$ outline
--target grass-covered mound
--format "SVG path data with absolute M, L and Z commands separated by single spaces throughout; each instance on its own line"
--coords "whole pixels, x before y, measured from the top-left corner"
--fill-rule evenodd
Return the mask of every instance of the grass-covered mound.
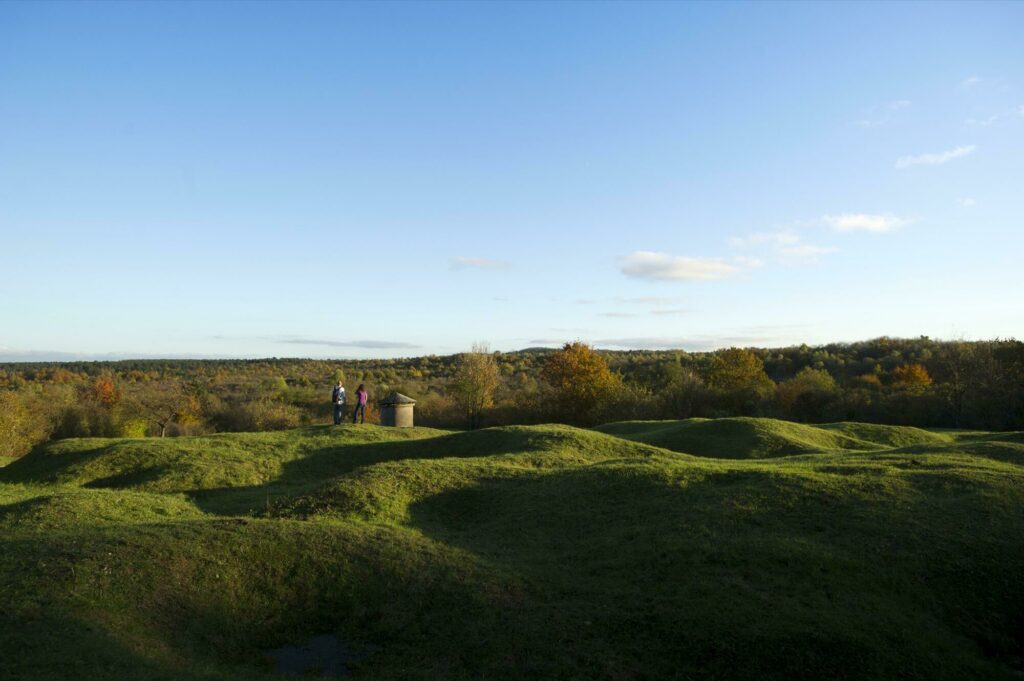
M 610 425 L 595 432 L 560 426 L 512 427 L 465 433 L 352 426 L 164 440 L 79 440 L 54 443 L 0 470 L 0 678 L 251 680 L 279 678 L 266 663 L 267 650 L 333 632 L 343 641 L 353 679 L 423 678 L 1012 679 L 1024 653 L 1024 443 L 1019 434 L 956 434 L 845 424 L 812 427 L 766 420 L 727 420 Z
M 765 458 L 841 449 L 878 449 L 877 443 L 856 437 L 856 429 L 848 433 L 841 429 L 815 426 L 764 418 L 735 417 L 715 419 L 694 418 L 681 421 L 633 421 L 608 424 L 596 429 L 626 439 L 704 457 L 723 458 Z

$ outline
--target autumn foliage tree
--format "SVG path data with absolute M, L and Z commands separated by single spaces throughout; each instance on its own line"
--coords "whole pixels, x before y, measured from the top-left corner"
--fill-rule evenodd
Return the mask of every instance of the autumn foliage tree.
M 472 351 L 461 355 L 455 375 L 447 390 L 454 397 L 457 405 L 468 416 L 470 428 L 479 428 L 483 413 L 494 405 L 494 397 L 501 380 L 499 369 L 496 360 L 486 344 L 479 343 L 473 345 Z
M 0 456 L 13 457 L 24 453 L 21 448 L 21 431 L 26 415 L 24 408 L 17 394 L 11 391 L 0 391 Z
M 606 361 L 587 344 L 580 342 L 566 343 L 562 349 L 550 355 L 541 371 L 542 378 L 551 386 L 559 414 L 568 421 L 578 423 L 589 423 L 594 419 L 600 406 L 621 384 L 619 377 L 610 370 Z
M 132 409 L 138 417 L 150 423 L 159 433 L 161 437 L 166 435 L 169 427 L 173 424 L 187 422 L 194 419 L 200 408 L 198 397 L 180 381 L 165 381 L 143 390 L 135 390 L 129 395 Z
M 932 384 L 932 379 L 924 366 L 920 364 L 907 364 L 896 367 L 892 372 L 892 381 L 895 386 L 902 387 L 912 391 L 920 391 L 925 389 Z

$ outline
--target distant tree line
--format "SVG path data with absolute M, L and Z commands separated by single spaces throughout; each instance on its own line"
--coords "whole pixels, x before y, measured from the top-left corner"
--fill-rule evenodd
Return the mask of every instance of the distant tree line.
M 465 354 L 397 359 L 331 361 L 304 359 L 227 360 L 151 360 L 0 364 L 0 456 L 19 456 L 49 439 L 89 436 L 110 437 L 177 436 L 212 432 L 277 430 L 330 422 L 330 386 L 341 377 L 351 389 L 363 382 L 372 393 L 368 421 L 378 420 L 373 400 L 395 389 L 417 399 L 416 422 L 420 425 L 459 428 L 521 423 L 562 422 L 585 426 L 615 420 L 761 415 L 807 422 L 857 421 L 951 428 L 1024 429 L 1024 343 L 1014 340 L 970 341 L 882 338 L 856 343 L 764 349 L 732 348 L 712 352 L 656 351 L 597 351 L 582 343 L 571 343 L 558 350 L 534 349 L 498 354 L 479 344 Z

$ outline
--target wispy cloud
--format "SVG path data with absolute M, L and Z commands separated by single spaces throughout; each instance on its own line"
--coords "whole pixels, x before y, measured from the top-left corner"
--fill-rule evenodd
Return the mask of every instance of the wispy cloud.
M 798 234 L 791 230 L 782 230 L 775 232 L 763 232 L 753 233 L 740 237 L 733 237 L 729 239 L 729 244 L 736 248 L 746 248 L 764 245 L 773 245 L 780 246 L 797 243 L 800 239 Z
M 629 349 L 662 350 L 683 349 L 691 351 L 703 351 L 732 346 L 770 346 L 778 347 L 794 342 L 794 338 L 805 333 L 808 327 L 804 325 L 777 325 L 775 326 L 753 326 L 729 329 L 725 329 L 720 333 L 711 333 L 688 336 L 668 336 L 607 338 L 589 340 L 595 347 L 613 349 Z M 560 338 L 539 338 L 528 341 L 531 345 L 555 346 L 563 344 L 567 340 L 579 339 L 578 335 L 572 339 Z
M 574 300 L 573 303 L 577 305 L 591 305 L 599 303 L 607 304 L 636 306 L 643 305 L 645 306 L 654 305 L 666 306 L 682 302 L 683 298 L 675 297 L 655 296 L 617 297 L 598 299 L 582 298 Z
M 977 149 L 976 145 L 963 145 L 947 151 L 914 155 L 903 156 L 897 159 L 895 163 L 895 168 L 902 169 L 917 165 L 932 165 L 943 164 L 951 160 L 972 154 Z
M 820 246 L 808 244 L 801 244 L 795 246 L 787 247 L 780 249 L 780 253 L 783 257 L 805 259 L 814 259 L 822 255 L 837 252 L 839 248 L 826 246 Z
M 742 333 L 734 335 L 715 335 L 711 334 L 686 337 L 635 337 L 600 339 L 593 342 L 596 347 L 621 349 L 664 350 L 684 349 L 691 351 L 704 351 L 733 346 L 747 347 L 758 346 L 777 346 L 786 344 L 789 340 L 787 336 L 750 333 Z
M 659 304 L 669 304 L 679 299 L 665 297 L 651 296 L 642 296 L 640 297 L 617 297 L 612 300 L 617 303 L 644 305 Z
M 866 128 L 877 127 L 884 125 L 890 121 L 893 112 L 909 107 L 912 101 L 905 99 L 900 99 L 869 107 L 863 111 L 866 117 L 855 121 L 855 125 Z
M 691 314 L 693 310 L 679 308 L 673 309 L 655 309 L 644 313 L 645 315 L 660 316 L 677 316 L 687 314 Z M 637 318 L 643 316 L 642 314 L 633 312 L 617 311 L 599 313 L 598 316 L 609 318 Z
M 621 272 L 631 278 L 674 281 L 708 281 L 724 279 L 754 265 L 750 262 L 734 260 L 730 262 L 722 258 L 676 256 L 665 253 L 649 251 L 637 251 L 622 259 Z
M 475 269 L 505 269 L 511 267 L 511 263 L 501 260 L 478 257 L 473 257 L 457 256 L 449 259 L 449 267 L 454 270 Z
M 342 341 L 304 338 L 294 338 L 290 339 L 277 340 L 278 343 L 296 345 L 308 345 L 330 347 L 350 347 L 368 349 L 418 349 L 420 346 L 413 344 L 402 342 L 379 340 L 360 340 Z
M 964 79 L 960 82 L 960 86 L 964 88 L 970 88 L 975 86 L 980 83 L 982 79 L 978 75 L 974 75 Z
M 22 350 L 4 346 L 0 346 L 0 363 L 96 361 L 116 361 L 134 359 L 144 359 L 148 360 L 161 359 L 166 360 L 189 359 L 223 359 L 238 358 L 239 354 L 193 353 L 167 352 L 163 353 L 123 351 L 102 353 L 57 351 L 41 350 Z
M 625 349 L 662 350 L 692 348 L 698 345 L 693 339 L 680 337 L 634 337 L 597 340 L 594 344 L 599 347 Z
M 764 259 L 746 256 L 735 256 L 732 260 L 734 263 L 744 268 L 753 269 L 763 267 L 765 263 Z
M 822 216 L 822 221 L 838 232 L 864 231 L 875 233 L 886 233 L 908 224 L 909 220 L 889 214 L 844 213 L 844 214 Z
M 839 249 L 829 246 L 821 246 L 803 243 L 800 235 L 791 228 L 770 232 L 759 232 L 729 239 L 729 244 L 734 247 L 743 249 L 754 248 L 769 249 L 778 261 L 785 265 L 791 265 L 798 261 L 814 260 L 819 256 L 834 252 Z M 763 260 L 751 258 L 750 266 L 759 266 L 763 264 Z M 745 256 L 739 256 L 736 260 L 740 262 L 744 262 Z
M 957 202 L 961 207 L 968 208 L 972 207 L 976 205 L 976 199 L 969 197 L 960 197 L 962 198 L 957 198 Z
M 995 123 L 1000 117 L 998 114 L 994 114 L 986 118 L 981 119 L 971 118 L 965 120 L 965 125 L 973 127 L 986 127 Z

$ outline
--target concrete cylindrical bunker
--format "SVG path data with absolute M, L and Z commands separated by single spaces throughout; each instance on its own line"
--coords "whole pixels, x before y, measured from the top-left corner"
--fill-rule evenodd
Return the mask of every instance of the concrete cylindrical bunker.
M 384 426 L 399 427 L 414 427 L 414 406 L 416 401 L 409 397 L 397 392 L 393 392 L 378 402 L 380 409 L 380 424 Z

